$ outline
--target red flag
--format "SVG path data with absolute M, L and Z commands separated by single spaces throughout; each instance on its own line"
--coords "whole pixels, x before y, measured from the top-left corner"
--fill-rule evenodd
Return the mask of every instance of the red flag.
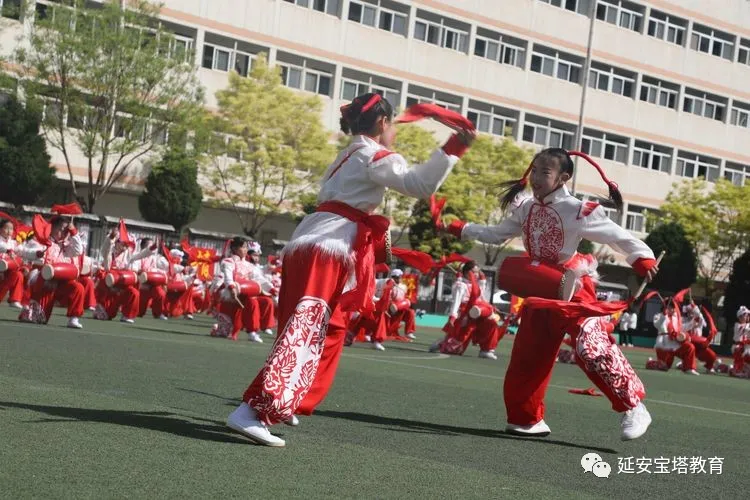
M 598 397 L 604 396 L 602 394 L 598 392 L 592 387 L 591 388 L 585 389 L 571 389 L 567 392 L 574 394 L 584 395 Z
M 51 207 L 51 212 L 61 215 L 80 215 L 84 213 L 80 205 L 76 202 L 64 205 L 56 204 Z
M 408 265 L 420 271 L 421 273 L 426 274 L 435 266 L 435 262 L 430 255 L 420 251 L 403 249 L 404 248 L 392 248 L 392 254 L 400 259 Z
M 402 115 L 397 118 L 396 123 L 408 123 L 421 120 L 425 118 L 432 118 L 450 127 L 457 127 L 469 130 L 475 130 L 475 125 L 467 118 L 456 112 L 431 103 L 414 104 L 406 109 Z
M 123 219 L 120 219 L 119 224 L 119 241 L 128 246 L 135 249 L 135 242 L 131 238 L 127 230 L 127 228 Z
M 390 268 L 387 264 L 383 263 L 378 263 L 374 268 L 374 273 L 378 274 L 379 273 L 388 273 L 390 272 Z
M 690 288 L 686 288 L 686 289 L 680 291 L 676 294 L 675 294 L 673 299 L 675 303 L 679 306 L 681 306 L 684 301 L 685 296 L 690 293 L 691 289 Z
M 32 220 L 32 228 L 34 232 L 34 236 L 37 241 L 43 245 L 47 246 L 51 246 L 51 233 L 52 225 L 45 219 L 39 214 L 35 214 Z
M 213 279 L 214 273 L 214 264 L 222 258 L 217 255 L 215 250 L 210 248 L 196 247 L 191 246 L 185 238 L 180 243 L 183 250 L 188 257 L 188 264 L 195 268 L 197 277 L 205 282 Z
M 418 275 L 414 274 L 404 274 L 402 278 L 401 282 L 407 287 L 406 298 L 410 300 L 412 303 L 416 303 L 418 298 L 418 292 L 419 280 Z

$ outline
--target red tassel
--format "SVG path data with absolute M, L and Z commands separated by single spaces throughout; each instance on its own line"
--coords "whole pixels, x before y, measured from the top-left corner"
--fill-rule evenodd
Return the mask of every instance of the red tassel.
M 51 212 L 61 215 L 80 215 L 84 213 L 82 209 L 78 203 L 74 202 L 66 205 L 56 204 L 51 207 Z

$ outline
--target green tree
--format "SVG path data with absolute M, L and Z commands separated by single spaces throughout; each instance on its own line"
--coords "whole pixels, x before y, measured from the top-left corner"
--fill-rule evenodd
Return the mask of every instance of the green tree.
M 214 134 L 209 143 L 207 159 L 201 171 L 208 182 L 207 192 L 216 204 L 229 207 L 235 212 L 245 233 L 253 237 L 271 215 L 299 211 L 303 200 L 299 197 L 313 188 L 335 154 L 329 142 L 329 136 L 320 119 L 322 104 L 317 96 L 297 94 L 282 85 L 279 68 L 270 68 L 262 55 L 254 63 L 251 75 L 248 79 L 231 72 L 228 88 L 217 93 L 219 108 L 218 116 L 210 120 Z
M 723 179 L 716 182 L 712 189 L 701 178 L 675 185 L 660 209 L 662 214 L 648 214 L 650 221 L 656 224 L 674 222 L 678 224 L 684 229 L 686 237 L 693 245 L 699 258 L 698 265 L 699 274 L 703 278 L 707 295 L 712 295 L 715 282 L 729 274 L 731 263 L 747 247 L 750 240 L 750 205 L 747 201 L 750 197 L 750 187 L 736 186 Z
M 461 241 L 445 233 L 436 231 L 432 218 L 428 202 L 424 200 L 416 200 L 413 210 L 412 222 L 409 227 L 409 241 L 412 249 L 424 252 L 436 259 L 454 252 L 463 254 L 473 249 L 473 241 Z M 444 215 L 457 217 L 463 219 L 463 214 L 452 207 L 446 205 Z
M 39 133 L 40 118 L 38 114 L 20 104 L 16 98 L 11 96 L 5 97 L 0 96 L 0 200 L 17 205 L 35 203 L 47 190 L 55 180 L 55 168 L 50 166 L 50 157 L 47 152 L 45 140 Z
M 724 309 L 724 313 L 727 324 L 727 331 L 728 335 L 724 338 L 730 339 L 733 326 L 737 320 L 736 313 L 740 306 L 750 304 L 750 250 L 746 250 L 739 258 L 734 261 L 728 283 L 725 292 Z M 729 339 L 728 341 L 723 344 L 729 344 Z
M 198 163 L 195 157 L 181 149 L 171 149 L 163 157 L 160 162 L 153 167 L 147 178 L 144 191 L 139 197 L 138 201 L 140 213 L 147 221 L 172 225 L 179 231 L 188 224 L 193 221 L 200 211 L 203 195 L 202 190 L 198 182 Z
M 673 222 L 660 225 L 653 230 L 644 242 L 651 248 L 655 255 L 659 255 L 662 251 L 666 252 L 660 266 L 659 273 L 651 284 L 653 288 L 673 293 L 689 287 L 696 282 L 698 269 L 696 254 L 693 246 L 687 237 L 683 228 L 678 224 Z
M 187 54 L 168 32 L 156 21 L 159 7 L 144 0 L 134 0 L 125 8 L 123 0 L 92 4 L 83 0 L 72 0 L 64 5 L 49 5 L 38 14 L 27 43 L 20 44 L 15 54 L 16 63 L 24 70 L 28 103 L 44 109 L 43 131 L 49 144 L 61 152 L 66 164 L 74 196 L 90 213 L 101 197 L 131 172 L 162 152 L 168 139 L 184 146 L 186 131 L 192 127 L 191 120 L 202 107 L 202 90 L 198 83 L 193 62 L 194 54 Z M 77 167 L 85 167 L 87 182 L 81 183 L 75 173 Z M 83 165 L 77 164 L 75 159 L 81 155 L 86 159 Z M 80 188 L 81 184 L 87 186 L 85 197 Z

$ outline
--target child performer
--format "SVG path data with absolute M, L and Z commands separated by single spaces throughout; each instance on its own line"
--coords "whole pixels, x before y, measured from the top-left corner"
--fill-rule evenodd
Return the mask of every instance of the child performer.
M 251 272 L 250 279 L 259 283 L 266 283 L 265 289 L 269 286 L 273 287 L 270 291 L 270 295 L 263 294 L 249 298 L 248 305 L 248 323 L 246 326 L 250 336 L 258 336 L 259 331 L 263 331 L 266 335 L 274 335 L 273 329 L 276 325 L 276 303 L 273 295 L 278 295 L 278 290 L 269 277 L 265 273 L 260 261 L 262 253 L 261 245 L 258 242 L 252 241 L 248 244 L 248 259 L 251 264 Z
M 709 339 L 703 336 L 703 331 L 707 324 L 706 320 L 695 302 L 691 301 L 685 308 L 687 317 L 684 323 L 684 328 L 691 343 L 695 346 L 696 354 L 696 358 L 703 363 L 707 373 L 712 374 L 717 373 L 714 369 L 718 359 L 717 355 L 710 346 Z
M 1 302 L 7 292 L 10 306 L 19 310 L 23 308 L 22 304 L 24 289 L 24 277 L 20 268 L 23 258 L 23 253 L 14 237 L 15 233 L 15 222 L 11 219 L 0 218 L 0 259 L 4 260 L 6 265 L 3 271 L 0 271 L 0 300 Z
M 355 137 L 323 175 L 316 213 L 306 216 L 296 229 L 283 254 L 282 283 L 279 298 L 279 334 L 265 365 L 246 391 L 241 405 L 229 417 L 227 425 L 257 442 L 269 446 L 284 446 L 285 441 L 269 433 L 268 426 L 292 420 L 295 414 L 310 414 L 326 395 L 333 381 L 345 338 L 345 312 L 373 307 L 373 268 L 376 261 L 384 261 L 389 220 L 372 214 L 382 204 L 385 190 L 389 188 L 408 196 L 427 199 L 438 189 L 475 136 L 475 131 L 462 131 L 455 135 L 424 164 L 409 168 L 403 157 L 388 150 L 395 138 L 394 114 L 390 103 L 376 94 L 364 94 L 342 109 L 342 131 Z
M 577 363 L 585 373 L 610 400 L 615 411 L 623 414 L 621 421 L 621 439 L 626 440 L 638 438 L 645 433 L 652 419 L 642 402 L 645 392 L 643 385 L 626 358 L 607 333 L 608 326 L 606 305 L 597 301 L 590 261 L 575 252 L 582 238 L 602 244 L 607 244 L 624 255 L 639 275 L 652 279 L 656 272 L 656 263 L 652 251 L 642 242 L 610 220 L 597 204 L 580 200 L 570 194 L 565 184 L 573 176 L 574 164 L 569 153 L 563 149 L 553 148 L 538 152 L 522 179 L 511 181 L 501 202 L 504 209 L 514 205 L 507 219 L 496 226 L 486 226 L 454 221 L 447 230 L 462 239 L 494 243 L 521 236 L 531 261 L 574 270 L 580 276 L 578 288 L 572 302 L 531 298 L 526 301 L 519 330 L 515 340 L 504 384 L 504 396 L 508 418 L 507 432 L 541 437 L 550 434 L 550 429 L 544 421 L 544 397 L 559 348 L 566 331 L 574 338 Z M 598 169 L 610 189 L 610 197 L 620 207 L 622 199 L 616 184 L 609 181 L 599 167 L 588 156 L 577 152 L 571 154 L 583 157 Z M 533 197 L 519 198 L 527 184 L 531 185 Z
M 165 306 L 166 300 L 166 290 L 164 285 L 146 282 L 140 283 L 139 290 L 140 295 L 139 304 L 138 317 L 144 317 L 149 307 L 151 308 L 153 317 L 162 320 L 167 320 L 166 310 Z M 163 276 L 164 281 L 167 281 L 170 265 L 166 258 L 157 251 L 153 251 L 148 254 L 142 259 L 138 260 L 133 263 L 133 270 L 140 274 L 143 273 L 152 273 L 155 275 Z M 140 247 L 141 251 L 154 247 L 155 243 L 153 239 L 146 237 L 141 240 Z
M 680 358 L 682 362 L 680 368 L 686 374 L 698 375 L 695 358 L 696 348 L 691 342 L 689 335 L 684 334 L 684 328 L 680 314 L 675 302 L 671 299 L 667 299 L 663 304 L 662 312 L 653 316 L 653 323 L 658 332 L 655 347 L 657 357 L 656 361 L 649 359 L 646 365 L 647 369 L 655 369 L 667 372 L 672 366 L 675 357 Z
M 742 305 L 737 312 L 737 321 L 734 326 L 734 335 L 733 339 L 735 343 L 733 347 L 734 365 L 729 375 L 740 378 L 750 378 L 750 309 Z

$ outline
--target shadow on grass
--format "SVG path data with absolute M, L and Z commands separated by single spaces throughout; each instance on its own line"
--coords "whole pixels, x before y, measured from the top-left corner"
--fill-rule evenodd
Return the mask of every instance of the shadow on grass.
M 160 411 L 148 412 L 78 408 L 59 406 L 50 406 L 0 401 L 0 409 L 16 408 L 45 414 L 52 418 L 43 418 L 29 423 L 78 422 L 92 422 L 119 425 L 142 429 L 147 429 L 199 440 L 226 443 L 247 444 L 251 442 L 234 434 L 226 428 L 223 422 L 212 420 L 196 419 L 207 423 L 198 423 L 190 421 L 184 417 L 173 413 Z
M 508 439 L 522 441 L 529 441 L 545 445 L 560 446 L 617 455 L 618 451 L 608 448 L 601 448 L 583 444 L 579 444 L 545 438 L 535 438 L 512 435 L 500 430 L 480 429 L 454 426 L 396 418 L 353 412 L 343 412 L 328 410 L 316 410 L 313 416 L 319 416 L 337 419 L 341 419 L 370 424 L 388 428 L 393 431 L 400 432 L 411 432 L 423 434 L 436 434 L 448 436 L 465 435 L 490 438 Z
M 238 406 L 242 402 L 241 398 L 232 398 L 219 395 L 202 391 L 191 389 L 182 388 L 178 387 L 176 390 L 200 395 L 207 396 L 218 399 L 224 401 L 227 406 Z

